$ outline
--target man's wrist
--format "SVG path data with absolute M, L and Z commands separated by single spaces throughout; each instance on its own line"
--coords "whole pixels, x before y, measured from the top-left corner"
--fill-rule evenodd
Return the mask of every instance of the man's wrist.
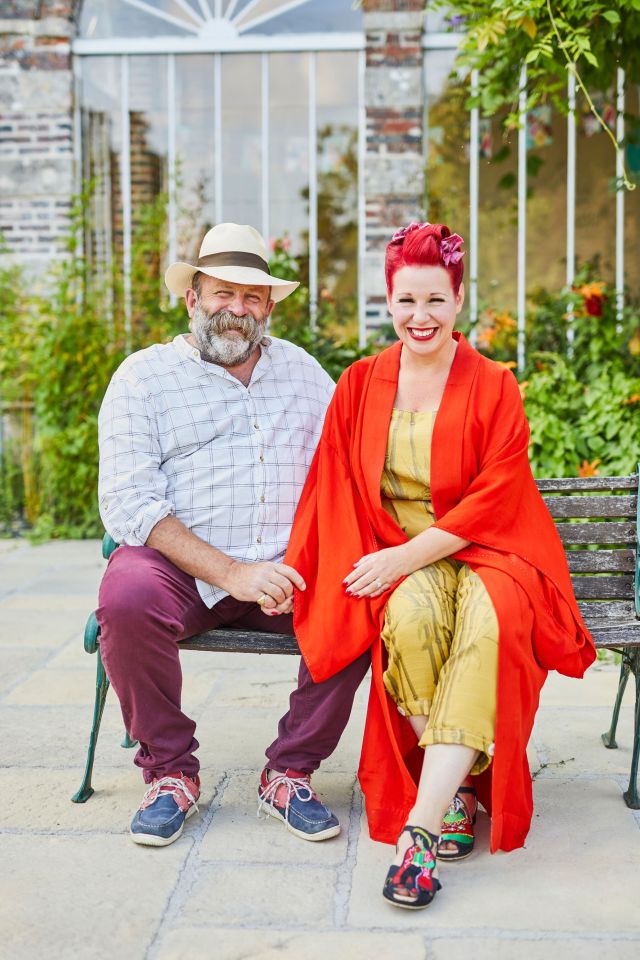
M 221 573 L 217 578 L 217 585 L 231 595 L 234 586 L 237 581 L 237 575 L 242 564 L 236 560 L 228 558 Z

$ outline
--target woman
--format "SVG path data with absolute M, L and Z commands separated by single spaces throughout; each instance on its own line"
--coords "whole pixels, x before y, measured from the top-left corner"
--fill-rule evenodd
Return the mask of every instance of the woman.
M 306 580 L 307 591 L 295 594 L 294 627 L 307 665 L 315 681 L 323 681 L 371 648 L 373 680 L 359 772 L 372 838 L 398 844 L 382 893 L 394 905 L 417 909 L 429 905 L 439 888 L 435 859 L 461 859 L 472 850 L 476 792 L 492 818 L 491 851 L 522 846 L 532 818 L 532 793 L 526 751 L 541 688 L 549 669 L 580 677 L 595 657 L 594 646 L 578 611 L 561 542 L 532 477 L 527 457 L 529 432 L 516 380 L 509 370 L 478 354 L 453 327 L 464 302 L 462 239 L 442 225 L 414 223 L 395 234 L 387 248 L 385 266 L 389 308 L 398 342 L 376 357 L 358 361 L 340 378 L 298 510 L 286 559 Z

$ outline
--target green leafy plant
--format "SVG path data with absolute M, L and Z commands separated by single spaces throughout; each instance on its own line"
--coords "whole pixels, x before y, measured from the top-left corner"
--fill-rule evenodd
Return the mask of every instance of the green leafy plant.
M 463 25 L 457 67 L 478 71 L 478 93 L 468 102 L 480 107 L 485 115 L 492 116 L 506 108 L 505 125 L 513 127 L 519 124 L 517 99 L 521 65 L 527 65 L 527 111 L 542 102 L 551 101 L 562 114 L 568 111 L 566 94 L 568 69 L 573 73 L 592 110 L 618 151 L 621 147 L 598 113 L 590 95 L 589 90 L 606 91 L 615 80 L 617 67 L 624 67 L 626 84 L 640 82 L 640 0 L 608 0 L 604 2 L 575 0 L 499 0 L 431 0 L 431 9 L 447 9 L 456 27 Z M 634 189 L 625 172 L 623 177 L 625 188 Z

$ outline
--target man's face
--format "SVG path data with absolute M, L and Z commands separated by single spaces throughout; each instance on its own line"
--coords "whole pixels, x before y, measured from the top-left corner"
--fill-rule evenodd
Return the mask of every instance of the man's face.
M 200 279 L 200 292 L 190 289 L 184 294 L 190 318 L 190 330 L 204 360 L 226 366 L 238 366 L 247 361 L 264 335 L 267 320 L 275 304 L 269 298 L 269 288 L 265 286 L 248 286 L 221 280 L 204 275 Z

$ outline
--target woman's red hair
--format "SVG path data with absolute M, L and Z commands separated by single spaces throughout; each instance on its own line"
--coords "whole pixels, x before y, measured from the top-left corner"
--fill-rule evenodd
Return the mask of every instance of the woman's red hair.
M 445 265 L 442 258 L 441 241 L 450 236 L 451 232 L 446 225 L 425 223 L 423 224 L 412 224 L 403 231 L 399 231 L 387 246 L 385 257 L 385 274 L 387 290 L 391 296 L 394 275 L 399 268 L 406 266 L 442 266 L 449 274 L 453 291 L 457 296 L 463 277 L 464 269 L 462 261 Z

